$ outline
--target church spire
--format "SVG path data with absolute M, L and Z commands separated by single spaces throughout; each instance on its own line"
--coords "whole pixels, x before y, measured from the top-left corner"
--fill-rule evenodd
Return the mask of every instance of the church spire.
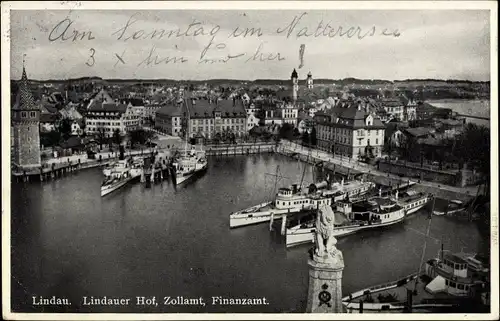
M 35 106 L 35 102 L 32 94 L 29 88 L 29 80 L 28 80 L 25 68 L 25 55 L 23 55 L 23 67 L 22 76 L 19 85 L 17 97 L 16 109 L 23 110 L 35 110 L 39 109 Z

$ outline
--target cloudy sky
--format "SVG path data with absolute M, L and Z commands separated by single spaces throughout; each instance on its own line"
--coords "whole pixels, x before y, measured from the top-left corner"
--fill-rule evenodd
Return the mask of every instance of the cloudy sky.
M 22 69 L 22 58 L 25 53 L 28 76 L 32 79 L 61 79 L 88 76 L 146 79 L 162 78 L 177 79 L 209 79 L 216 78 L 249 79 L 270 78 L 287 79 L 294 67 L 302 79 L 310 70 L 314 77 L 335 79 L 348 77 L 385 79 L 428 78 L 483 80 L 490 80 L 490 30 L 489 11 L 453 10 L 327 10 L 304 11 L 290 10 L 222 10 L 214 11 L 172 10 L 150 11 L 124 10 L 59 10 L 27 11 L 11 11 L 11 78 L 19 79 Z M 239 33 L 246 28 L 260 28 L 261 36 L 241 34 L 237 37 L 231 35 L 236 27 Z M 88 32 L 83 40 L 74 38 L 75 33 Z M 304 44 L 302 68 L 299 56 L 300 46 Z M 168 35 L 168 31 L 178 31 L 185 36 Z M 228 56 L 238 56 L 224 62 Z M 254 58 L 258 49 L 261 54 Z M 309 36 L 298 36 L 306 32 Z

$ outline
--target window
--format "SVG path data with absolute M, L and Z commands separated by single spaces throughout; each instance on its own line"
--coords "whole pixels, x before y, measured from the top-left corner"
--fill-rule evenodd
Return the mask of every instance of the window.
M 456 288 L 456 283 L 451 281 L 450 280 L 449 286 L 453 288 Z
M 30 116 L 31 118 L 35 118 L 36 116 L 36 112 L 32 111 L 31 113 L 30 111 Z
M 27 116 L 27 112 L 23 112 L 25 111 L 21 112 L 21 116 L 22 118 L 26 118 Z

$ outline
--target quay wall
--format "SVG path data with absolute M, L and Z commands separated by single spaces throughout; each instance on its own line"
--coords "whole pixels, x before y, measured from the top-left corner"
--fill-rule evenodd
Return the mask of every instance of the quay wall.
M 395 174 L 399 174 L 416 179 L 431 181 L 448 185 L 453 186 L 460 186 L 461 181 L 461 177 L 460 173 L 454 173 L 432 170 L 432 169 L 416 167 L 408 164 L 407 165 L 403 164 L 384 161 L 380 160 L 377 166 L 378 170 Z
M 272 143 L 273 144 L 242 144 L 221 146 L 219 145 L 209 145 L 205 147 L 206 154 L 209 156 L 227 156 L 242 155 L 264 153 L 274 153 L 276 149 L 276 144 Z

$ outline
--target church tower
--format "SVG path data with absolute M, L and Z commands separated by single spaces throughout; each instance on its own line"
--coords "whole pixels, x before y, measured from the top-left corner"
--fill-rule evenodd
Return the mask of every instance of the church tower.
M 29 88 L 29 85 L 23 61 L 23 68 L 22 77 L 20 81 L 15 103 L 12 109 L 11 119 L 12 133 L 13 138 L 12 159 L 13 165 L 22 168 L 41 167 L 39 126 L 40 118 L 40 110 L 35 101 Z
M 297 100 L 298 91 L 299 87 L 298 82 L 298 74 L 295 69 L 294 69 L 291 75 L 292 84 L 293 86 L 293 101 L 296 102 Z
M 309 74 L 308 72 L 306 83 L 307 81 L 307 88 L 309 89 L 313 89 L 313 81 L 312 74 L 309 70 Z

